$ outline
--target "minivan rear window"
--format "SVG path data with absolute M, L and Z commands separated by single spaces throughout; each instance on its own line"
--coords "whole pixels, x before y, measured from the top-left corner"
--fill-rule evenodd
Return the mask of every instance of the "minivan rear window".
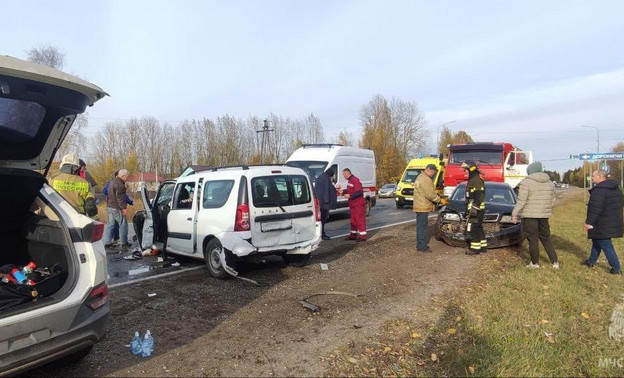
M 39 104 L 32 102 L 6 98 L 0 98 L 0 137 L 3 142 L 12 142 L 21 143 L 30 141 L 35 138 L 44 119 L 46 112 L 45 108 Z
M 253 205 L 256 207 L 266 207 L 289 206 L 311 203 L 311 194 L 307 177 L 302 175 L 275 175 L 277 176 L 256 177 L 251 180 Z

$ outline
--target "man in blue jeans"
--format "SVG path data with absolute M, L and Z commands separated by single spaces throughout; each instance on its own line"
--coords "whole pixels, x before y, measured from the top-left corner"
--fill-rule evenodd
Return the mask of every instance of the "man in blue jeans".
M 437 167 L 433 164 L 429 164 L 422 173 L 419 174 L 413 184 L 414 188 L 413 197 L 413 210 L 416 214 L 416 238 L 417 242 L 416 245 L 417 251 L 424 252 L 430 252 L 432 251 L 428 245 L 429 240 L 428 227 L 428 216 L 430 211 L 435 211 L 436 204 L 446 205 L 449 202 L 444 198 L 442 198 L 436 193 L 432 178 L 434 177 L 437 171 Z
M 121 169 L 115 179 L 109 184 L 107 199 L 107 204 L 108 222 L 105 227 L 103 240 L 105 247 L 110 248 L 111 246 L 115 227 L 118 226 L 119 228 L 121 247 L 127 247 L 131 245 L 128 241 L 128 226 L 126 216 L 127 211 L 126 190 L 125 183 L 129 175 L 128 169 Z
M 622 192 L 617 183 L 613 180 L 608 180 L 606 171 L 598 170 L 593 172 L 591 178 L 594 186 L 590 191 L 590 198 L 588 204 L 587 215 L 584 226 L 588 233 L 588 238 L 592 240 L 592 247 L 589 259 L 585 260 L 583 264 L 590 267 L 595 265 L 601 251 L 604 251 L 607 259 L 611 267 L 610 274 L 622 274 L 619 260 L 612 243 L 611 238 L 622 237 L 624 232 L 623 221 L 623 203 Z

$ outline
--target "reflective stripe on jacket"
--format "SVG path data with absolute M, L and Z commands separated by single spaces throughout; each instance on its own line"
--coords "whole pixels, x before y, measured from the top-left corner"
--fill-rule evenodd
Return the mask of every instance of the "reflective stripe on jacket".
M 470 173 L 469 179 L 466 186 L 466 199 L 467 211 L 472 206 L 479 210 L 485 210 L 485 185 L 483 180 L 477 171 Z
M 87 208 L 86 203 L 88 199 L 94 200 L 94 196 L 91 190 L 89 183 L 84 179 L 78 175 L 74 175 L 66 173 L 60 172 L 51 178 L 51 186 L 57 191 L 81 214 L 87 214 Z

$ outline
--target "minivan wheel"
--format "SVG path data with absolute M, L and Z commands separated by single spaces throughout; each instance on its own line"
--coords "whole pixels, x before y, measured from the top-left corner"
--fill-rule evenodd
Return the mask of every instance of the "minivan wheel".
M 216 278 L 223 279 L 229 277 L 229 274 L 225 270 L 222 265 L 220 259 L 220 253 L 222 246 L 218 239 L 214 238 L 208 242 L 205 248 L 204 252 L 206 264 L 210 275 Z
M 311 254 L 309 253 L 307 254 L 287 254 L 283 255 L 283 258 L 286 264 L 297 267 L 302 267 L 306 265 L 310 259 Z

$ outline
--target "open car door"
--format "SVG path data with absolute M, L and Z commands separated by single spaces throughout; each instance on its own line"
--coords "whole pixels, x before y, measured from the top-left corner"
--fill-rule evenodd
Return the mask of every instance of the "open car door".
M 140 191 L 145 210 L 144 222 L 141 228 L 141 236 L 138 235 L 142 249 L 150 248 L 156 242 L 165 242 L 167 230 L 166 225 L 166 220 L 169 209 L 175 183 L 172 179 L 164 182 L 160 185 L 157 193 L 155 199 L 151 202 L 145 183 L 140 183 Z

